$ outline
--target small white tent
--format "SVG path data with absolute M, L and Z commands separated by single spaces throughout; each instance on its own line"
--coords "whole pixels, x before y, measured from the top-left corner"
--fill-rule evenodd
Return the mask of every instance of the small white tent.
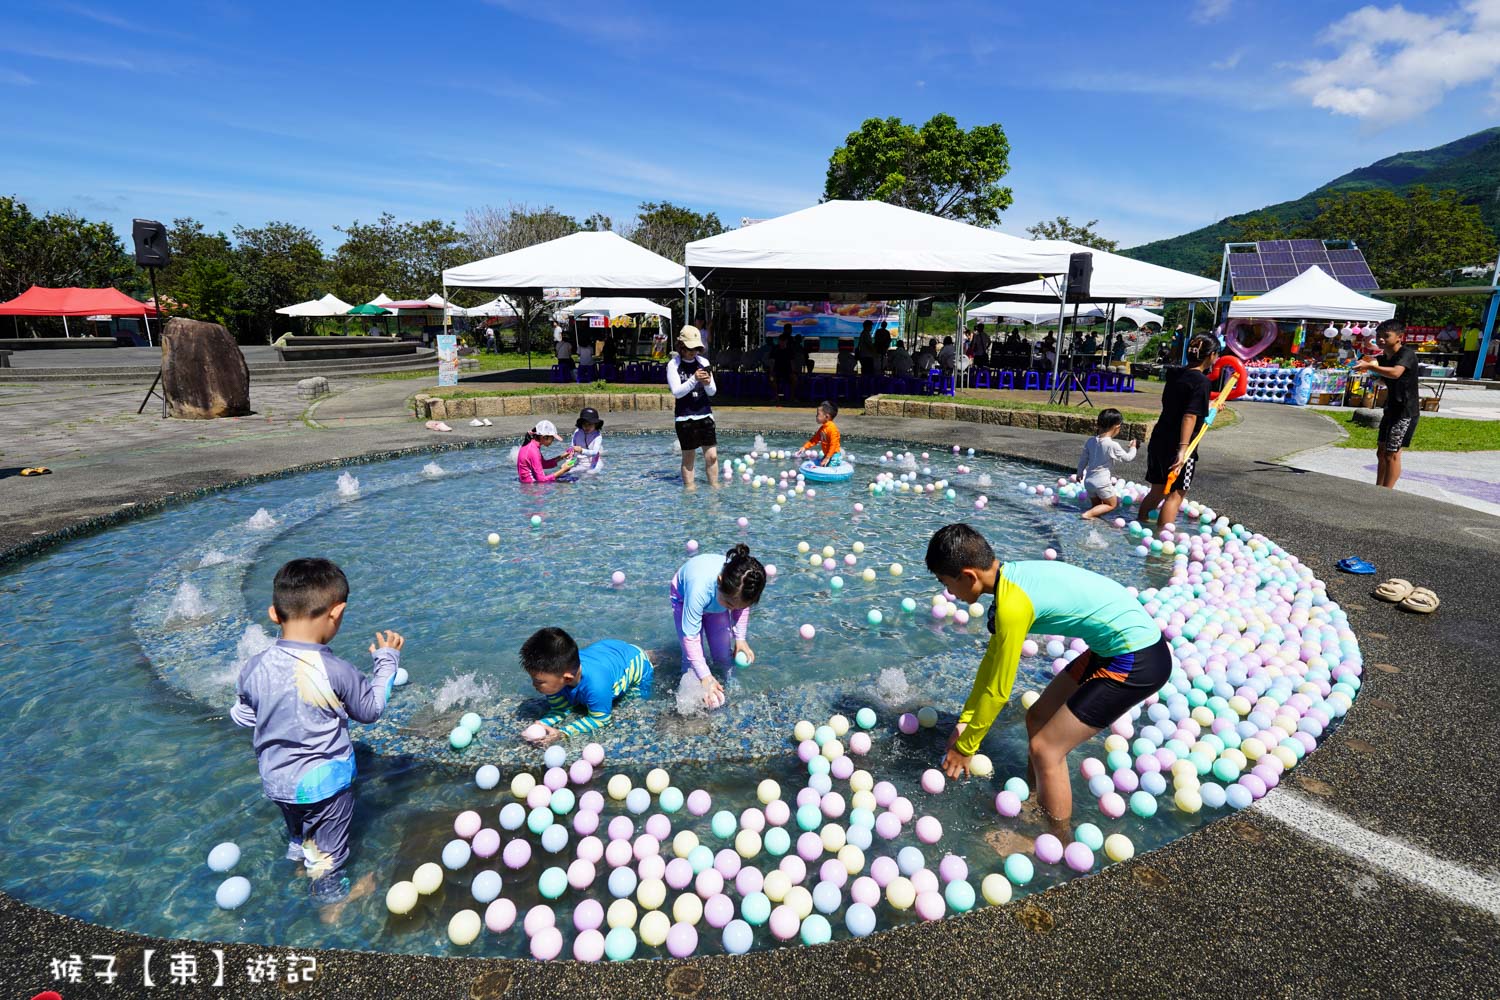
M 1245 317 L 1254 318 L 1380 321 L 1392 318 L 1396 308 L 1394 304 L 1380 301 L 1348 288 L 1316 265 L 1262 296 L 1230 303 L 1228 314 L 1230 318 Z
M 330 293 L 318 299 L 295 304 L 275 310 L 278 315 L 309 318 L 343 316 L 353 307 Z
M 682 293 L 686 274 L 682 266 L 612 232 L 581 232 L 504 254 L 443 270 L 443 282 L 446 287 L 477 287 L 515 295 L 541 296 L 546 288 L 579 288 L 580 295 L 603 294 Z
M 670 318 L 672 311 L 668 308 L 644 298 L 620 297 L 591 297 L 580 300 L 560 311 L 573 316 L 602 315 L 612 318 L 628 315 L 653 315 Z
M 516 315 L 516 311 L 511 303 L 504 298 L 498 297 L 476 306 L 465 309 L 454 307 L 454 315 L 461 314 L 470 317 L 511 317 Z
M 1220 287 L 1217 279 L 1203 277 L 1066 241 L 1033 240 L 1038 247 L 1065 254 L 1088 252 L 1092 254 L 1092 271 L 1087 300 L 1094 302 L 1114 302 L 1147 298 L 1180 299 L 1213 299 L 1219 295 Z M 1025 300 L 1033 296 L 1048 296 L 1055 302 L 1060 294 L 1061 278 L 1046 279 L 992 289 L 990 294 L 1008 301 Z
M 1041 324 L 1056 324 L 1060 307 L 1055 303 L 996 301 L 968 310 L 967 315 L 970 320 L 982 322 L 1016 322 L 1034 325 Z M 1100 307 L 1088 304 L 1078 305 L 1078 319 L 1090 319 L 1103 317 L 1105 313 Z M 1068 305 L 1066 315 L 1070 320 L 1074 315 L 1074 306 Z
M 1127 319 L 1136 324 L 1137 327 L 1143 327 L 1148 324 L 1154 324 L 1160 327 L 1164 322 L 1164 317 L 1145 309 L 1136 307 L 1124 307 L 1115 311 L 1115 320 Z

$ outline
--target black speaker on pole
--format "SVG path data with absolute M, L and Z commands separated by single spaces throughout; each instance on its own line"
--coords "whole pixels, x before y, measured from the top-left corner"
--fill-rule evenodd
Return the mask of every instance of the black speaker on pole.
M 1089 299 L 1092 270 L 1092 254 L 1087 252 L 1071 253 L 1067 281 L 1067 296 L 1069 302 L 1081 302 Z
M 135 249 L 135 258 L 138 265 L 147 268 L 161 268 L 167 266 L 171 257 L 165 225 L 157 221 L 141 219 L 133 219 L 133 237 Z

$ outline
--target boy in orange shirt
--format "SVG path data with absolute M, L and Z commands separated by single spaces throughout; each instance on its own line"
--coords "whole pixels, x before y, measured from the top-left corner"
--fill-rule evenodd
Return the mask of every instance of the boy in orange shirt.
M 823 456 L 820 465 L 825 467 L 840 464 L 843 460 L 841 452 L 841 435 L 834 421 L 839 408 L 831 401 L 824 401 L 818 405 L 816 416 L 819 428 L 815 433 L 800 449 L 799 454 L 808 452 L 816 445 L 820 446 Z

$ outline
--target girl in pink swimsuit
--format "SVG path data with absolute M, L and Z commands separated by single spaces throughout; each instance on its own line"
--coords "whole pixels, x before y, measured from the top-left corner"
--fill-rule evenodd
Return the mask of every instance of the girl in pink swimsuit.
M 542 420 L 529 432 L 517 455 L 517 468 L 518 478 L 521 483 L 543 483 L 555 481 L 572 468 L 572 447 L 559 458 L 545 458 L 540 450 L 555 443 L 560 437 L 552 421 Z

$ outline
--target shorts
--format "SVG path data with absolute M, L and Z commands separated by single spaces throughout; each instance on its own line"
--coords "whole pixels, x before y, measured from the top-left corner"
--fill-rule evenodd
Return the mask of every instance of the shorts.
M 1164 485 L 1167 481 L 1171 468 L 1176 458 L 1176 452 L 1161 454 L 1148 451 L 1147 458 L 1147 482 L 1152 485 Z M 1178 476 L 1174 481 L 1172 491 L 1185 493 L 1190 490 L 1196 470 L 1198 453 L 1196 449 L 1188 458 Z
M 1398 414 L 1386 409 L 1379 426 L 1377 450 L 1388 453 L 1395 453 L 1411 445 L 1419 417 L 1414 415 Z
M 1109 657 L 1086 652 L 1075 658 L 1066 671 L 1080 686 L 1065 702 L 1075 716 L 1088 725 L 1100 729 L 1107 727 L 1161 688 L 1170 676 L 1172 661 L 1169 645 L 1164 637 L 1150 647 Z
M 675 429 L 678 441 L 684 453 L 701 448 L 711 448 L 717 446 L 716 427 L 712 417 L 679 420 L 675 422 Z
M 1117 496 L 1117 492 L 1112 484 L 1095 487 L 1085 484 L 1085 488 L 1089 498 L 1096 501 L 1100 501 L 1113 499 Z
M 289 847 L 300 846 L 303 865 L 314 881 L 311 885 L 312 894 L 321 902 L 334 902 L 348 893 L 348 880 L 342 871 L 349 856 L 349 833 L 353 815 L 354 799 L 352 788 L 347 787 L 327 798 L 313 803 L 295 803 L 277 802 L 287 827 Z M 294 860 L 297 856 L 289 849 L 287 857 Z

